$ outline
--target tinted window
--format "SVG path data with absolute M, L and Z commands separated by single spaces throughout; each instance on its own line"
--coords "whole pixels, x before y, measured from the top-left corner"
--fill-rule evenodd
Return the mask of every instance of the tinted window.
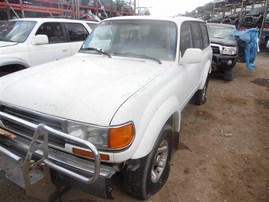
M 39 34 L 44 34 L 48 36 L 49 42 L 50 43 L 58 43 L 65 42 L 65 38 L 63 28 L 61 23 L 55 22 L 47 22 L 49 23 L 45 23 L 40 26 L 36 33 L 36 35 Z
M 200 36 L 200 32 L 199 25 L 197 23 L 193 23 L 192 22 L 191 27 L 193 42 L 193 48 L 196 48 L 203 49 L 202 45 L 202 41 Z
M 88 32 L 85 27 L 81 24 L 77 23 L 66 23 L 66 26 L 69 36 L 71 42 L 76 41 L 84 41 L 87 37 L 89 33 Z
M 183 56 L 185 52 L 188 48 L 192 48 L 193 47 L 192 42 L 192 37 L 191 33 L 190 26 L 189 24 L 183 24 L 181 28 L 181 32 L 180 45 L 181 56 Z
M 209 46 L 209 41 L 207 29 L 205 24 L 201 24 L 202 37 L 203 41 L 203 48 L 205 48 Z

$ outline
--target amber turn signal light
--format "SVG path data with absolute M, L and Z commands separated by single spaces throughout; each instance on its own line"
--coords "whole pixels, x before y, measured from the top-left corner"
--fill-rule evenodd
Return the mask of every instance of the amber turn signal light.
M 110 128 L 108 134 L 108 148 L 111 149 L 121 149 L 126 147 L 132 143 L 134 136 L 135 133 L 133 124 L 130 123 L 130 124 L 117 128 Z
M 93 152 L 87 150 L 76 148 L 72 148 L 72 152 L 77 155 L 89 158 L 94 158 L 94 156 Z M 108 161 L 109 159 L 109 155 L 105 154 L 100 154 L 100 158 L 101 160 L 105 160 Z

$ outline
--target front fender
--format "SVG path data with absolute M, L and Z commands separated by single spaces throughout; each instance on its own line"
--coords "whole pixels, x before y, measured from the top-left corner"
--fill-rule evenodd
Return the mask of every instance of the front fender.
M 136 159 L 141 158 L 145 156 L 149 153 L 150 153 L 153 148 L 162 128 L 170 117 L 173 116 L 174 118 L 173 130 L 175 131 L 179 131 L 180 127 L 181 115 L 181 111 L 179 111 L 180 107 L 178 101 L 176 97 L 170 97 L 162 104 L 154 114 L 145 131 L 140 143 L 132 157 L 132 159 Z
M 16 65 L 25 66 L 23 67 L 27 68 L 31 66 L 24 60 L 20 58 L 12 57 L 9 57 L 5 58 L 1 58 L 0 62 L 0 66 Z

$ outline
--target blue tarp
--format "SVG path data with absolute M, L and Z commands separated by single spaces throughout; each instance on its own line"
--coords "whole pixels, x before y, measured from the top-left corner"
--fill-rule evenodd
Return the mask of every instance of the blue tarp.
M 247 69 L 251 71 L 255 69 L 256 66 L 253 64 L 256 58 L 258 50 L 258 31 L 256 28 L 253 28 L 242 31 L 239 31 L 234 29 L 232 32 L 232 36 L 239 37 L 239 39 L 247 43 L 244 51 L 245 53 L 245 57 L 246 65 Z

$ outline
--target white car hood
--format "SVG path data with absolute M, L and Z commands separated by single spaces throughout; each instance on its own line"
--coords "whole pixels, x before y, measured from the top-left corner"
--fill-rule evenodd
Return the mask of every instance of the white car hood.
M 103 125 L 109 125 L 110 121 L 117 110 L 124 102 L 145 85 L 164 71 L 165 71 L 164 65 L 160 65 L 155 61 L 139 59 L 116 57 L 108 58 L 107 56 L 80 54 L 79 52 L 77 55 L 57 61 L 38 66 L 2 77 L 0 80 L 1 91 L 0 98 L 1 101 L 21 107 L 56 116 L 73 120 Z

